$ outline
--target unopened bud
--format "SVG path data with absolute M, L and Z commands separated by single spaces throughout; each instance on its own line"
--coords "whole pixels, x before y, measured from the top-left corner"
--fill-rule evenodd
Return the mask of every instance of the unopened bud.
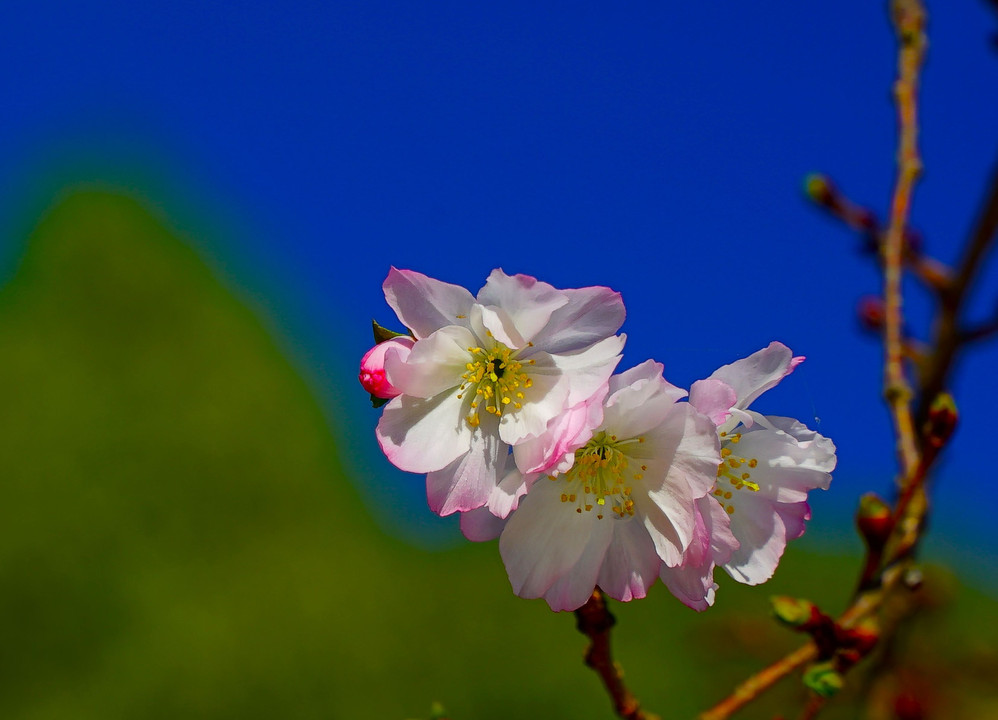
M 859 301 L 857 305 L 857 315 L 861 325 L 866 330 L 879 333 L 884 329 L 886 315 L 882 298 L 875 296 L 864 296 Z
M 822 697 L 827 698 L 832 697 L 844 687 L 844 679 L 835 667 L 833 662 L 824 662 L 814 664 L 803 673 L 803 684 Z
M 412 338 L 405 336 L 398 336 L 379 343 L 369 350 L 362 358 L 358 377 L 361 384 L 371 395 L 373 406 L 378 407 L 384 403 L 379 401 L 387 400 L 402 393 L 388 381 L 385 369 L 386 360 L 391 355 L 396 355 L 403 361 L 407 358 L 414 343 Z
M 857 653 L 858 659 L 868 654 L 877 643 L 880 637 L 879 627 L 876 621 L 867 619 L 855 627 L 842 631 L 841 643 Z
M 860 499 L 856 515 L 857 528 L 869 547 L 874 548 L 882 548 L 889 536 L 892 529 L 892 511 L 889 505 L 875 493 L 865 493 Z
M 948 393 L 940 393 L 933 401 L 929 409 L 927 421 L 924 430 L 925 439 L 926 443 L 936 448 L 940 448 L 947 443 L 955 429 L 958 421 L 958 412 L 952 396 Z
M 796 598 L 788 596 L 772 596 L 771 601 L 773 614 L 781 623 L 796 629 L 803 629 L 814 623 L 820 616 L 820 612 L 815 604 L 809 600 Z
M 815 203 L 825 206 L 832 206 L 836 204 L 837 193 L 834 186 L 826 176 L 816 173 L 812 173 L 805 176 L 804 186 L 805 192 Z

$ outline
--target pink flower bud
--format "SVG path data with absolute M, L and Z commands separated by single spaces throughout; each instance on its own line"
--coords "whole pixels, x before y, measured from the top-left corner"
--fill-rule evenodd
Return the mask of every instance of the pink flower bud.
M 402 360 L 406 360 L 414 343 L 412 338 L 402 336 L 387 340 L 376 345 L 363 356 L 360 367 L 359 380 L 364 389 L 376 397 L 386 399 L 398 396 L 401 392 L 392 386 L 386 376 L 385 369 L 386 355 L 390 352 L 397 353 Z

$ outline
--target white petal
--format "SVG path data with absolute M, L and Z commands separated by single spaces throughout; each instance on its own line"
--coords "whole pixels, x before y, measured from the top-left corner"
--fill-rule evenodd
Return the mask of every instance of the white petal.
M 574 506 L 561 502 L 559 484 L 542 478 L 534 485 L 508 520 L 499 543 L 500 552 L 515 594 L 525 598 L 541 598 L 552 585 L 572 569 L 581 556 L 596 526 L 602 522 L 592 513 L 576 513 Z
M 423 338 L 440 328 L 450 325 L 467 325 L 466 317 L 475 299 L 470 292 L 462 287 L 439 281 L 412 270 L 399 270 L 393 267 L 383 285 L 386 300 L 406 327 L 412 331 L 417 338 Z
M 740 547 L 732 553 L 730 560 L 722 566 L 736 581 L 751 585 L 759 584 L 769 579 L 775 571 L 786 545 L 785 527 L 771 499 L 750 491 L 739 491 L 735 511 L 730 517 L 731 531 L 740 543 Z
M 460 518 L 460 528 L 465 537 L 470 541 L 481 542 L 492 540 L 499 537 L 507 521 L 494 515 L 485 507 L 461 513 Z
M 612 518 L 614 533 L 601 567 L 597 580 L 598 586 L 611 597 L 620 601 L 629 601 L 633 599 L 645 597 L 649 588 L 656 579 L 661 562 L 650 536 L 642 523 L 633 518 L 620 519 Z
M 548 284 L 524 275 L 507 276 L 501 269 L 496 269 L 490 275 L 485 286 L 478 292 L 478 300 L 481 304 L 500 307 L 508 313 L 520 334 L 525 340 L 530 341 L 547 325 L 553 312 L 569 303 L 569 295 L 564 291 L 560 291 Z
M 620 294 L 604 287 L 595 286 L 584 288 L 559 291 L 568 296 L 569 302 L 552 314 L 543 332 L 534 340 L 540 348 L 548 352 L 559 354 L 584 348 L 617 332 L 623 323 L 625 316 L 624 306 Z
M 600 389 L 603 384 L 607 383 L 620 360 L 620 355 L 626 339 L 624 335 L 607 338 L 583 350 L 567 354 L 551 355 L 552 363 L 569 381 L 570 389 L 567 402 L 570 406 L 587 400 Z
M 462 414 L 462 403 L 453 393 L 443 393 L 434 398 L 428 399 L 415 398 L 403 395 L 395 398 L 386 405 L 376 429 L 376 434 L 381 448 L 390 461 L 401 469 L 411 472 L 422 473 L 441 469 L 469 450 L 472 434 Z
M 605 518 L 593 525 L 591 533 L 581 555 L 572 568 L 563 574 L 547 591 L 543 596 L 553 611 L 571 611 L 580 607 L 592 596 L 600 569 L 604 563 L 606 551 L 613 535 L 614 523 L 611 519 Z
M 470 317 L 471 327 L 480 338 L 491 338 L 512 349 L 521 349 L 528 343 L 519 332 L 512 319 L 504 309 L 496 307 L 488 307 L 476 304 L 471 309 Z
M 443 516 L 459 511 L 468 511 L 486 505 L 504 473 L 509 449 L 488 426 L 484 423 L 472 433 L 469 451 L 456 459 L 442 469 L 428 473 L 426 482 L 428 503 L 433 511 Z
M 404 394 L 422 398 L 429 398 L 452 388 L 456 389 L 461 383 L 463 374 L 470 356 L 467 347 L 478 344 L 472 333 L 464 327 L 450 326 L 432 333 L 415 344 L 407 356 L 390 353 L 385 357 L 385 369 L 387 378 L 392 385 Z
M 559 371 L 549 366 L 541 367 L 547 357 L 539 356 L 537 364 L 528 371 L 533 386 L 521 390 L 525 395 L 521 408 L 510 410 L 511 405 L 503 412 L 500 422 L 500 432 L 505 442 L 515 446 L 526 438 L 539 436 L 545 432 L 550 421 L 563 413 L 568 406 L 569 382 Z
M 505 518 L 516 509 L 521 498 L 527 493 L 528 489 L 536 478 L 527 478 L 514 467 L 507 471 L 502 479 L 491 491 L 486 506 L 490 513 L 500 518 Z
M 709 376 L 723 381 L 733 388 L 738 397 L 737 408 L 746 408 L 761 394 L 777 384 L 796 367 L 803 358 L 794 358 L 789 348 L 781 343 L 773 342 L 765 348 L 747 357 L 721 367 Z
M 662 364 L 649 360 L 620 374 L 611 377 L 609 382 L 610 394 L 606 401 L 603 425 L 620 438 L 635 438 L 662 424 L 674 408 L 676 401 L 686 395 L 685 391 L 665 381 L 661 374 Z

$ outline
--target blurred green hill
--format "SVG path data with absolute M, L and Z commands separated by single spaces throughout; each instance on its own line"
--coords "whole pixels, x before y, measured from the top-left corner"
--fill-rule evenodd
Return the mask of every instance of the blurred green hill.
M 134 199 L 100 192 L 69 192 L 40 220 L 26 245 L 13 278 L 0 293 L 0 717 L 6 720 L 152 718 L 370 718 L 390 720 L 424 716 L 438 699 L 457 720 L 510 718 L 610 718 L 613 713 L 595 677 L 580 661 L 584 643 L 570 614 L 552 614 L 542 602 L 513 598 L 494 543 L 431 551 L 411 547 L 380 533 L 338 460 L 336 441 L 312 393 L 252 313 L 218 282 L 202 260 Z M 743 588 L 723 578 L 717 607 L 701 616 L 683 607 L 658 585 L 646 601 L 612 606 L 619 620 L 615 650 L 638 697 L 665 718 L 688 718 L 726 694 L 732 683 L 799 642 L 766 617 L 770 593 L 807 594 L 835 611 L 849 596 L 856 559 L 808 555 L 791 549 L 775 580 L 764 588 Z M 997 629 L 982 630 L 978 619 L 995 616 L 995 604 L 963 590 L 933 604 L 961 611 L 932 614 L 936 636 L 947 638 L 931 661 L 938 665 L 964 662 L 969 652 L 990 683 Z M 772 708 L 803 693 L 792 680 L 749 717 L 772 717 Z M 828 717 L 852 717 L 846 701 Z

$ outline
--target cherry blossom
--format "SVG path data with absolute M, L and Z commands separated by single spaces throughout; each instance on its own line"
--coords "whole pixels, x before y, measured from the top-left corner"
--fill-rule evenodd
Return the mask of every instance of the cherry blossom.
M 576 433 L 570 446 L 571 462 L 568 468 L 523 478 L 528 490 L 504 525 L 480 512 L 462 517 L 462 529 L 469 538 L 486 539 L 501 530 L 499 548 L 515 594 L 527 598 L 544 597 L 553 610 L 573 610 L 585 603 L 596 585 L 613 598 L 624 601 L 644 597 L 663 565 L 679 565 L 695 534 L 695 502 L 709 492 L 714 483 L 719 460 L 719 443 L 715 426 L 688 403 L 678 401 L 687 394 L 662 378 L 662 364 L 648 361 L 610 379 L 599 426 Z
M 834 442 L 791 418 L 762 415 L 747 408 L 764 391 L 775 386 L 805 359 L 793 356 L 789 348 L 776 341 L 754 354 L 718 369 L 708 378 L 692 385 L 689 402 L 716 423 L 722 458 L 716 472 L 716 480 L 709 496 L 714 502 L 698 504 L 699 530 L 680 567 L 662 569 L 661 577 L 676 596 L 689 606 L 701 611 L 713 603 L 716 586 L 712 578 L 715 565 L 722 567 L 737 581 L 754 586 L 771 578 L 789 541 L 801 537 L 811 513 L 807 500 L 808 491 L 828 488 L 836 461 Z
M 579 429 L 565 426 L 564 415 L 602 393 L 619 360 L 625 336 L 615 334 L 625 319 L 621 295 L 605 287 L 560 290 L 526 275 L 507 275 L 500 269 L 494 270 L 476 297 L 462 287 L 433 279 L 416 272 L 392 268 L 384 284 L 385 299 L 415 339 L 408 354 L 386 351 L 383 367 L 387 383 L 399 394 L 386 405 L 376 431 L 379 442 L 389 461 L 405 471 L 427 474 L 427 498 L 432 510 L 442 515 L 488 506 L 500 514 L 508 513 L 518 495 L 503 484 L 512 448 L 529 441 L 531 449 L 513 462 L 524 472 L 541 472 L 558 460 L 563 443 L 560 436 Z

